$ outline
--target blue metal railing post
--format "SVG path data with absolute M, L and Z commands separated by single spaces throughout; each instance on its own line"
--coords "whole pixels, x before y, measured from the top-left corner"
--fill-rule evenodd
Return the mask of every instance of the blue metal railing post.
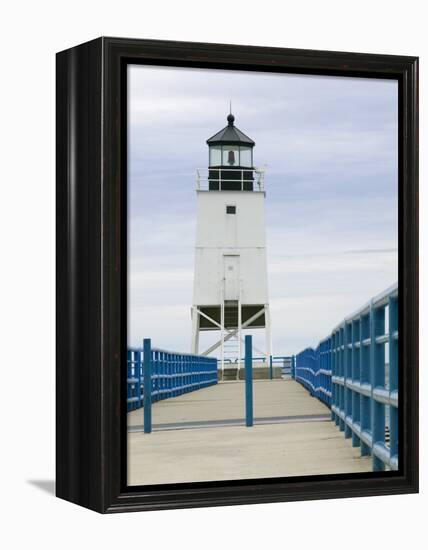
M 331 372 L 332 378 L 336 377 L 337 373 L 336 372 L 336 345 L 335 334 L 334 331 L 331 335 Z M 337 426 L 338 422 L 338 417 L 335 411 L 335 407 L 337 407 L 337 384 L 332 382 L 332 387 L 331 392 L 332 394 L 331 399 L 332 411 L 331 418 Z
M 272 380 L 273 378 L 273 359 L 271 354 L 269 357 L 269 379 Z
M 141 396 L 142 398 L 141 391 L 142 382 L 141 363 L 141 352 L 134 352 L 134 357 L 136 357 L 135 365 L 137 382 L 137 395 L 138 399 L 137 406 L 138 408 L 141 407 Z
M 348 386 L 348 381 L 352 378 L 351 371 L 351 362 L 349 346 L 349 342 L 350 330 L 351 326 L 345 321 L 344 326 L 343 339 L 344 351 L 343 355 L 344 361 L 344 412 L 345 416 L 344 423 L 345 438 L 351 438 L 351 429 L 347 422 L 347 418 L 352 418 L 352 398 L 351 391 Z
M 361 316 L 360 329 L 360 351 L 360 383 L 361 387 L 365 387 L 370 386 L 370 351 L 369 346 L 364 346 L 364 341 L 370 338 L 369 314 L 365 314 Z M 360 393 L 360 423 L 362 437 L 365 433 L 370 433 L 371 427 L 371 417 L 370 398 L 367 394 Z M 361 456 L 367 456 L 371 452 L 370 447 L 361 436 L 361 444 L 360 448 L 361 452 Z
M 253 426 L 253 388 L 252 365 L 252 335 L 246 335 L 245 338 L 245 396 L 246 418 L 246 426 L 249 427 Z
M 390 297 L 388 305 L 389 307 L 389 352 L 389 386 L 390 396 L 397 394 L 398 397 L 398 340 L 396 336 L 398 329 L 398 301 L 397 297 Z M 391 457 L 397 457 L 398 461 L 398 407 L 391 405 L 390 408 L 390 449 Z
M 351 351 L 351 376 L 353 384 L 360 383 L 360 378 L 359 367 L 360 369 L 359 357 L 360 347 L 356 347 L 356 342 L 359 342 L 360 318 L 352 320 L 351 331 L 352 348 Z M 351 417 L 354 424 L 360 423 L 360 396 L 357 391 L 352 390 L 352 410 Z M 360 439 L 354 430 L 352 430 L 352 447 L 360 447 Z
M 343 332 L 343 323 L 338 332 L 338 342 L 339 346 L 338 351 L 338 370 L 341 381 L 342 382 L 339 387 L 339 409 L 341 414 L 339 417 L 339 429 L 344 432 L 344 410 L 345 412 L 344 401 L 345 390 L 344 383 L 344 361 Z
M 152 365 L 151 339 L 144 339 L 143 344 L 143 385 L 144 391 L 143 395 L 144 403 L 144 433 L 151 433 L 152 429 L 152 381 L 151 377 Z
M 130 381 L 132 378 L 133 355 L 132 351 L 128 350 L 127 355 L 127 411 L 129 412 L 133 407 L 133 402 L 131 401 L 133 397 L 132 392 L 132 383 L 131 385 Z
M 370 309 L 370 348 L 371 392 L 371 418 L 372 424 L 371 428 L 372 436 L 372 448 L 377 443 L 385 443 L 385 406 L 373 398 L 373 392 L 378 387 L 383 388 L 385 384 L 385 359 L 384 346 L 376 342 L 376 337 L 383 335 L 385 331 L 384 308 L 375 308 L 372 302 Z M 373 452 L 373 470 L 376 471 L 384 470 L 384 462 L 377 457 Z

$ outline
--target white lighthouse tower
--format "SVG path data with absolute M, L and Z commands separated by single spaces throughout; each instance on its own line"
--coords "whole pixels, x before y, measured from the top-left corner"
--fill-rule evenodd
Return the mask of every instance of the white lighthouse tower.
M 230 113 L 227 118 L 228 125 L 206 141 L 209 147 L 209 169 L 197 171 L 197 226 L 193 301 L 192 312 L 192 353 L 199 353 L 199 332 L 204 331 L 220 331 L 220 338 L 201 354 L 205 355 L 211 354 L 220 348 L 222 371 L 226 363 L 234 363 L 240 369 L 243 329 L 266 329 L 266 346 L 264 351 L 256 350 L 270 360 L 272 352 L 267 277 L 265 225 L 265 196 L 263 171 L 254 167 L 253 158 L 254 142 L 234 125 L 234 116 Z

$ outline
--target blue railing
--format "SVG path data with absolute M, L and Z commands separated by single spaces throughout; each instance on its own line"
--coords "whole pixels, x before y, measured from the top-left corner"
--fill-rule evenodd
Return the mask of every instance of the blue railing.
M 217 368 L 217 360 L 213 358 L 195 355 L 172 352 L 153 348 L 148 351 L 150 363 L 151 402 L 154 402 L 183 394 L 216 384 L 218 379 Z M 144 402 L 144 348 L 128 348 L 127 369 L 127 407 L 128 411 L 142 407 Z
M 316 350 L 308 348 L 296 356 L 295 378 L 314 394 L 331 406 L 332 418 L 347 438 L 352 438 L 352 446 L 361 448 L 361 455 L 373 455 L 373 470 L 398 469 L 398 288 L 395 284 L 346 319 L 334 329 L 329 337 L 322 341 Z
M 280 367 L 283 375 L 291 375 L 293 363 L 293 356 L 272 356 L 270 362 L 268 357 L 264 356 L 254 357 L 252 360 L 256 362 L 261 361 L 264 363 L 269 364 L 271 368 L 276 367 Z
M 298 381 L 310 391 L 311 395 L 317 397 L 329 406 L 331 405 L 331 349 L 330 347 L 331 339 L 327 338 L 319 344 L 315 350 L 312 348 L 307 348 L 295 356 L 295 361 L 294 378 Z
M 280 367 L 283 375 L 292 375 L 293 367 L 294 356 L 272 356 L 271 360 L 270 362 L 269 357 L 265 356 L 257 356 L 252 358 L 253 362 L 257 363 L 261 362 L 266 364 L 267 366 L 276 367 Z M 224 358 L 224 362 L 227 366 L 236 367 L 239 359 L 232 360 L 228 358 Z M 221 361 L 222 360 L 218 359 L 218 368 L 221 369 Z M 245 358 L 241 359 L 241 364 L 245 359 Z

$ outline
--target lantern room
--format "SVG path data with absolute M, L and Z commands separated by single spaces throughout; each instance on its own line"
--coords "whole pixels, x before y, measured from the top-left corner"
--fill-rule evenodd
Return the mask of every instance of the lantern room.
M 228 125 L 206 141 L 209 148 L 209 190 L 214 191 L 253 191 L 254 178 L 253 149 L 256 143 L 234 125 L 235 117 L 230 113 L 227 118 Z

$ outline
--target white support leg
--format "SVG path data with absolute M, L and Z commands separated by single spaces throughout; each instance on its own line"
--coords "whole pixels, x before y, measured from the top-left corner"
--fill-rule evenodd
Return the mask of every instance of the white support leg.
M 240 368 L 241 364 L 241 360 L 242 348 L 241 344 L 242 340 L 242 318 L 241 295 L 241 281 L 239 281 L 239 289 L 238 312 L 238 336 L 237 334 L 238 340 L 238 351 L 237 374 L 237 380 L 239 381 Z
M 192 308 L 192 341 L 191 348 L 193 354 L 197 355 L 199 351 L 199 336 L 200 318 L 198 308 L 194 305 Z
M 221 363 L 222 377 L 222 381 L 224 381 L 224 331 L 225 333 L 224 324 L 225 321 L 224 316 L 224 302 L 223 297 L 222 295 L 221 306 L 221 323 L 220 321 L 221 327 Z

